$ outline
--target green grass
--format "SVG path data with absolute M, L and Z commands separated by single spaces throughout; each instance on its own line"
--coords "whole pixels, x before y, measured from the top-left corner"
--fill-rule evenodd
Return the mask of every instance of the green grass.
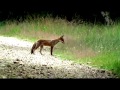
M 118 74 L 120 77 L 120 54 L 119 56 L 120 51 L 112 51 L 114 52 L 110 52 L 102 53 L 102 54 L 97 56 L 93 58 L 91 58 L 87 61 L 92 62 L 92 65 L 95 66 L 100 67 L 98 68 L 103 68 L 108 70 L 112 70 L 113 72 Z
M 116 74 L 120 77 L 120 54 L 119 56 L 120 50 L 120 22 L 115 22 L 114 25 L 109 26 L 105 25 L 97 24 L 93 24 L 84 22 L 83 24 L 78 24 L 74 22 L 73 21 L 69 22 L 65 19 L 58 18 L 53 18 L 48 15 L 47 17 L 33 17 L 28 16 L 26 20 L 22 22 L 12 21 L 1 22 L 0 25 L 0 35 L 8 36 L 12 36 L 24 39 L 27 39 L 33 42 L 34 42 L 39 39 L 52 39 L 57 38 L 62 35 L 64 35 L 65 40 L 65 44 L 60 43 L 55 46 L 54 51 L 53 53 L 57 56 L 62 58 L 65 60 L 71 60 L 78 63 L 82 63 L 89 64 L 95 67 L 102 68 L 113 71 Z

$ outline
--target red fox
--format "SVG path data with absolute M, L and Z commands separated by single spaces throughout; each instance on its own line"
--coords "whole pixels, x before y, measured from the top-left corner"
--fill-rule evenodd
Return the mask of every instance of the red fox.
M 52 40 L 39 40 L 33 44 L 32 48 L 31 49 L 31 54 L 34 54 L 34 52 L 39 46 L 40 48 L 40 52 L 42 56 L 41 50 L 42 52 L 43 46 L 50 46 L 51 48 L 51 55 L 54 55 L 52 54 L 53 50 L 53 47 L 59 42 L 60 42 L 64 43 L 64 39 L 63 36 L 65 35 L 62 35 L 62 36 L 56 39 Z

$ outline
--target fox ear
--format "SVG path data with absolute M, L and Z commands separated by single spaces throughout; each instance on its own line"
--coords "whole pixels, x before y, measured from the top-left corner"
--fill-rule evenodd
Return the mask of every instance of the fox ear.
M 64 35 L 62 35 L 61 37 L 62 39 Z

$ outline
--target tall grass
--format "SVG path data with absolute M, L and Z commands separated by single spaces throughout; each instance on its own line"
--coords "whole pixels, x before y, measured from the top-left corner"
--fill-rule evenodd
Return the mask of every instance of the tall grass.
M 98 24 L 94 24 L 83 22 L 85 23 L 79 24 L 73 21 L 69 22 L 65 19 L 59 18 L 60 17 L 52 18 L 52 17 L 48 15 L 47 17 L 34 17 L 28 16 L 25 20 L 21 22 L 14 21 L 7 21 L 4 23 L 1 22 L 0 25 L 0 35 L 11 36 L 27 39 L 33 42 L 39 39 L 43 39 L 41 38 L 48 39 L 52 39 L 57 38 L 62 35 L 64 35 L 65 40 L 65 44 L 64 45 L 60 43 L 54 48 L 54 52 L 53 53 L 58 56 L 68 60 L 72 60 L 78 63 L 82 63 L 89 64 L 93 66 L 95 66 L 99 68 L 103 68 L 112 71 L 120 76 L 120 55 L 119 57 L 120 49 L 120 23 L 118 22 L 110 26 Z

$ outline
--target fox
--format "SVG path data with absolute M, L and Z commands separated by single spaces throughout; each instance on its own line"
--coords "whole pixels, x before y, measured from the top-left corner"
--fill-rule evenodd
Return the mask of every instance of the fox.
M 42 52 L 43 46 L 47 46 L 51 47 L 51 49 L 50 54 L 53 55 L 53 49 L 55 45 L 59 42 L 62 42 L 64 45 L 64 37 L 63 39 L 64 35 L 62 35 L 62 36 L 56 39 L 52 40 L 47 40 L 41 39 L 35 42 L 32 47 L 31 50 L 31 54 L 34 54 L 35 50 L 39 47 L 40 47 L 40 51 L 41 55 L 43 55 Z

